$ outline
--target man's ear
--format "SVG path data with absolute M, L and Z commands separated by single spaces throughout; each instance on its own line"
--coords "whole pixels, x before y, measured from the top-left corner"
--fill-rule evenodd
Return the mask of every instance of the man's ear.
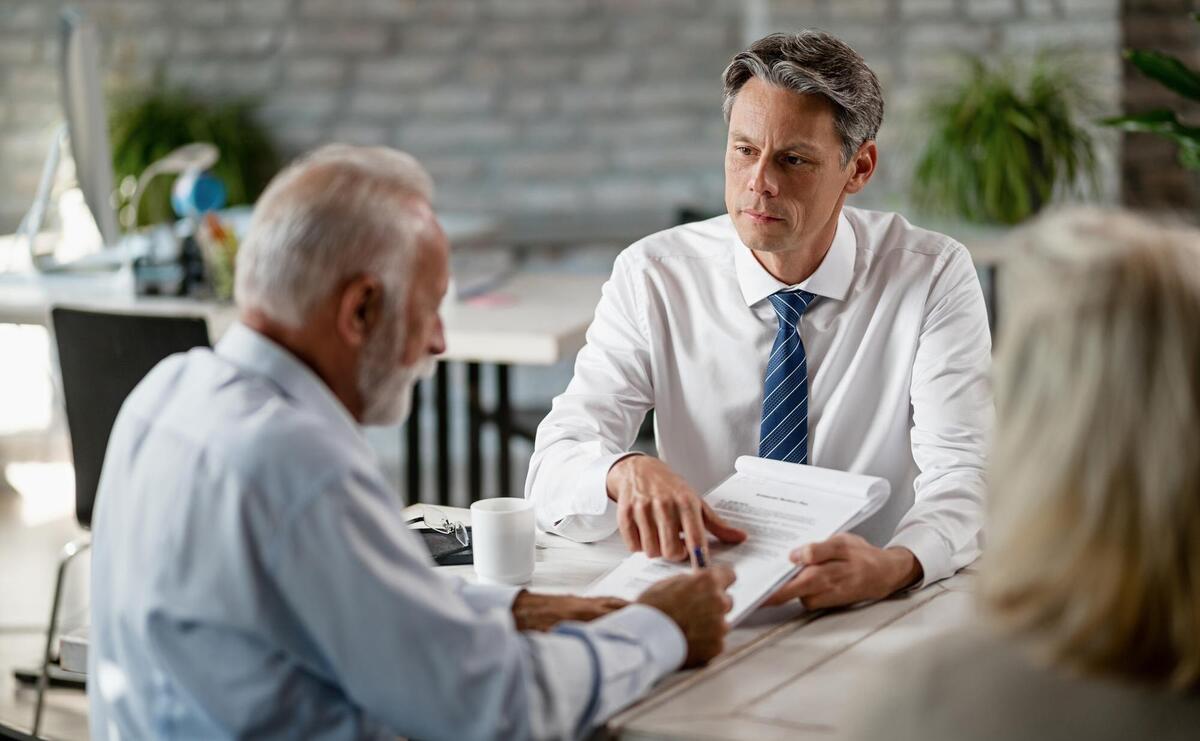
M 877 164 L 878 151 L 874 139 L 864 142 L 849 163 L 850 177 L 846 184 L 845 191 L 852 194 L 861 191 L 872 176 Z
M 381 284 L 375 277 L 368 275 L 358 275 L 344 284 L 339 297 L 337 313 L 337 330 L 347 345 L 358 348 L 363 346 L 380 321 L 383 293 Z

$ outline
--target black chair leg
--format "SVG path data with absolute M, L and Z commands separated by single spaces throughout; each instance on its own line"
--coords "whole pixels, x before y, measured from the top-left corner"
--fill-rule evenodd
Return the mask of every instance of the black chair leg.
M 35 712 L 31 735 L 38 738 L 44 709 L 44 698 L 48 683 L 50 665 L 53 659 L 53 643 L 58 627 L 58 617 L 67 567 L 79 555 L 89 549 L 91 544 L 89 536 L 84 536 L 69 543 L 63 548 L 58 565 L 56 582 L 47 632 L 41 672 L 38 682 Z
M 484 415 L 481 400 L 480 384 L 481 380 L 481 367 L 479 363 L 467 363 L 467 400 L 468 422 L 468 503 L 483 498 L 482 473 L 482 445 L 481 440 L 483 419 Z
M 498 435 L 498 497 L 508 497 L 512 496 L 511 469 L 511 442 L 513 438 L 510 377 L 509 366 L 498 363 L 496 367 L 497 389 L 497 402 L 494 414 Z

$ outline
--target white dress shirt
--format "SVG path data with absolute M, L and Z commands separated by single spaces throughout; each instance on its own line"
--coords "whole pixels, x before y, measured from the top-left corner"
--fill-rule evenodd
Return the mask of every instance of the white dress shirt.
M 844 207 L 827 255 L 811 277 L 794 287 L 772 278 L 738 237 L 728 215 L 669 229 L 637 242 L 619 255 L 576 363 L 574 378 L 539 428 L 526 489 L 544 529 L 584 542 L 607 537 L 617 528 L 616 506 L 606 495 L 606 472 L 629 450 L 646 411 L 654 408 L 658 455 L 702 495 L 730 474 L 736 457 L 757 454 L 765 368 L 779 323 L 768 296 L 786 288 L 801 288 L 818 296 L 799 326 L 808 361 L 810 456 L 812 465 L 882 477 L 891 483 L 891 496 L 883 509 L 855 530 L 874 544 L 907 546 L 922 564 L 925 584 L 945 577 L 977 558 L 980 544 L 985 458 L 993 417 L 990 383 L 990 335 L 979 281 L 966 248 L 945 236 L 917 228 L 898 215 Z
M 423 739 L 560 738 L 580 736 L 634 699 L 684 660 L 685 643 L 675 623 L 653 608 L 636 604 L 588 624 L 566 623 L 549 633 L 519 633 L 510 610 L 517 590 L 476 586 L 438 575 L 420 539 L 405 527 L 401 498 L 384 479 L 370 447 L 346 409 L 312 371 L 280 346 L 242 325 L 234 325 L 217 346 L 167 358 L 142 381 L 123 406 L 112 433 L 100 482 L 94 528 L 89 696 L 93 739 L 247 738 L 330 739 L 417 737 Z

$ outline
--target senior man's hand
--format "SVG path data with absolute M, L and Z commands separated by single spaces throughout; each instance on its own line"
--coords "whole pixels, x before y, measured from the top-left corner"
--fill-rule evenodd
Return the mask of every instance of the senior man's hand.
M 701 666 L 722 652 L 729 626 L 724 617 L 732 608 L 734 602 L 725 592 L 737 577 L 732 570 L 723 566 L 715 566 L 657 582 L 640 595 L 637 602 L 658 609 L 678 625 L 687 643 L 687 652 L 684 667 Z
M 628 602 L 619 598 L 605 597 L 587 597 L 539 594 L 521 591 L 513 602 L 512 611 L 517 629 L 523 631 L 548 631 L 561 621 L 590 621 L 627 606 Z
M 808 609 L 829 608 L 882 599 L 919 581 L 923 575 L 922 567 L 911 551 L 904 547 L 877 548 L 858 535 L 842 533 L 822 542 L 809 544 L 793 550 L 789 555 L 792 562 L 805 567 L 766 601 L 766 605 L 779 605 L 798 597 Z
M 724 522 L 696 493 L 685 481 L 660 459 L 651 456 L 635 455 L 620 460 L 610 469 L 607 479 L 608 496 L 618 504 L 617 517 L 621 535 L 631 552 L 643 551 L 651 558 L 662 556 L 674 560 L 684 560 L 699 549 L 707 555 L 707 530 L 723 542 L 738 543 L 747 539 L 745 532 Z

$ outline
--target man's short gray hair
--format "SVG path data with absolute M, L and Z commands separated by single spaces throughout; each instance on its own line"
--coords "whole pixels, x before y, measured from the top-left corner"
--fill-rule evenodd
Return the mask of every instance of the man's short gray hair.
M 821 31 L 806 30 L 796 33 L 777 33 L 766 36 L 735 56 L 724 72 L 724 117 L 729 121 L 734 100 L 741 87 L 752 77 L 782 88 L 804 94 L 821 95 L 833 105 L 835 128 L 842 140 L 842 166 L 846 165 L 864 142 L 875 139 L 882 122 L 884 104 L 879 80 L 860 55 L 839 39 Z
M 357 147 L 346 145 L 327 145 L 296 161 L 273 179 L 257 203 L 248 233 L 237 257 L 235 295 L 239 308 L 251 308 L 288 327 L 299 327 L 314 306 L 346 280 L 358 274 L 374 274 L 382 283 L 391 301 L 398 302 L 407 290 L 406 276 L 423 224 L 414 211 L 415 204 L 433 200 L 432 178 L 411 155 L 384 147 Z

